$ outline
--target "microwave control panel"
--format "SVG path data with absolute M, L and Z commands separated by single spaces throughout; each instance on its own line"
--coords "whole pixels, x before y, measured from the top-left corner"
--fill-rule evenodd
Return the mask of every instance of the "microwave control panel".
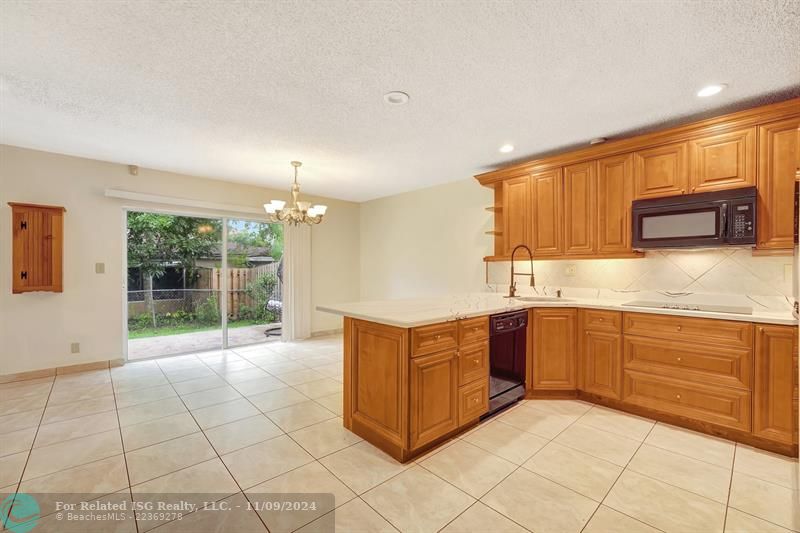
M 738 244 L 756 244 L 755 226 L 756 212 L 754 201 L 744 201 L 740 203 L 732 202 L 729 206 L 729 215 L 728 242 Z

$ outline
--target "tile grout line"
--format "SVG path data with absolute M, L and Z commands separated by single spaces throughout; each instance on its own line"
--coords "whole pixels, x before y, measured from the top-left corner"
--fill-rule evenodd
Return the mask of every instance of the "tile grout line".
M 734 452 L 731 467 L 731 471 L 729 479 L 727 497 L 725 507 L 724 517 L 723 522 L 723 531 L 725 531 L 727 527 L 727 523 L 728 513 L 730 506 L 730 496 L 732 487 L 734 471 L 736 462 L 736 453 L 738 449 L 738 442 L 734 447 Z
M 658 422 L 654 422 L 647 434 L 642 440 L 637 448 L 630 457 L 626 464 L 622 469 L 617 477 L 606 492 L 598 507 L 603 506 L 608 496 L 619 481 L 622 476 L 628 469 L 630 463 L 644 444 L 647 439 L 655 428 Z M 664 531 L 659 528 L 635 517 L 631 516 L 624 512 L 609 506 L 605 506 L 638 522 L 649 526 L 660 531 Z M 592 514 L 592 518 L 596 514 L 597 508 Z M 581 531 L 583 531 L 589 522 L 587 520 L 587 523 Z
M 115 409 L 114 409 L 117 419 L 120 442 L 122 450 L 122 455 L 125 467 L 126 476 L 128 483 L 127 490 L 132 502 L 134 502 L 130 474 L 128 466 L 127 457 L 124 440 L 122 433 L 122 427 L 116 402 L 116 392 L 114 388 L 114 378 L 109 369 L 113 395 L 114 395 Z M 137 533 L 139 532 L 139 524 L 134 511 L 134 523 Z

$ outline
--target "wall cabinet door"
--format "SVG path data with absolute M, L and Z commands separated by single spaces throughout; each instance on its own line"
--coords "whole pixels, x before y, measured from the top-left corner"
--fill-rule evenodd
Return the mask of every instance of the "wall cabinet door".
M 411 425 L 410 448 L 414 449 L 424 445 L 458 428 L 458 357 L 456 349 L 436 354 L 415 358 L 410 361 L 410 379 L 411 383 L 410 400 L 410 411 Z
M 789 326 L 773 326 L 763 325 L 756 328 L 754 386 L 753 390 L 754 402 L 753 433 L 757 436 L 788 444 L 798 444 L 798 413 L 797 409 L 798 379 L 798 359 L 797 328 Z
M 764 125 L 759 128 L 758 183 L 758 249 L 793 249 L 794 218 L 794 188 L 796 176 L 800 169 L 800 132 L 800 119 L 791 119 Z
M 12 294 L 36 291 L 63 292 L 63 219 L 65 210 L 61 207 L 14 203 L 10 202 L 12 213 Z
M 596 216 L 595 212 L 596 204 L 596 161 L 592 161 L 564 167 L 564 253 L 568 255 L 589 255 L 594 253 L 596 232 L 595 228 Z
M 597 194 L 597 254 L 623 253 L 632 251 L 631 244 L 631 209 L 633 197 L 633 154 L 605 158 L 598 161 Z
M 510 255 L 515 246 L 522 244 L 530 246 L 531 214 L 530 189 L 530 180 L 528 176 L 505 180 L 502 185 L 503 203 L 502 217 L 503 221 L 503 255 Z
M 533 174 L 531 178 L 531 182 L 533 217 L 533 251 L 534 257 L 551 256 L 561 255 L 563 251 L 562 196 L 563 190 L 562 169 L 554 169 L 545 172 Z
M 586 392 L 613 399 L 622 399 L 622 360 L 621 335 L 617 334 L 585 330 L 580 343 L 580 369 L 581 378 L 580 389 Z
M 689 188 L 688 161 L 688 143 L 676 143 L 639 151 L 634 154 L 635 161 L 634 176 L 634 191 L 635 199 L 659 197 L 686 194 Z
M 534 345 L 533 360 L 533 390 L 576 390 L 576 328 L 577 314 L 575 309 L 535 309 L 534 313 L 533 336 Z
M 691 192 L 696 193 L 756 185 L 756 163 L 755 128 L 748 129 L 701 138 L 690 142 L 690 178 Z

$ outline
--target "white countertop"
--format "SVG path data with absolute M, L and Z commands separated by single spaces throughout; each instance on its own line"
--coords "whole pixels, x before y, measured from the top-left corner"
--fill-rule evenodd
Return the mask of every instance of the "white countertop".
M 366 301 L 316 306 L 318 311 L 326 312 L 393 326 L 408 328 L 463 318 L 473 317 L 530 308 L 548 308 L 569 307 L 586 308 L 705 318 L 784 325 L 797 325 L 798 321 L 793 316 L 790 310 L 754 309 L 752 314 L 745 314 L 622 306 L 625 302 L 638 299 L 635 294 L 623 299 L 574 297 L 567 294 L 562 301 L 533 302 L 506 298 L 497 293 L 475 293 L 462 295 L 433 298 Z

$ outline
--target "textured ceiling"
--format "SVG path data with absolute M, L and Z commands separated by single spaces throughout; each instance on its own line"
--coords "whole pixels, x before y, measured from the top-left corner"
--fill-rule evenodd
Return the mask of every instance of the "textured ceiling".
M 360 201 L 464 178 L 509 162 L 585 142 L 594 137 L 616 135 L 724 109 L 800 94 L 800 4 L 797 0 L 633 1 L 406 1 L 390 2 L 304 1 L 256 2 L 186 1 L 3 1 L 0 7 L 0 143 L 278 188 L 288 187 L 292 158 L 305 161 L 300 180 L 305 192 Z M 381 98 L 389 90 L 404 90 L 412 96 L 409 105 L 389 108 Z M 718 81 L 731 87 L 713 98 L 697 99 L 698 88 Z M 508 141 L 517 147 L 512 154 L 499 154 L 497 148 Z

